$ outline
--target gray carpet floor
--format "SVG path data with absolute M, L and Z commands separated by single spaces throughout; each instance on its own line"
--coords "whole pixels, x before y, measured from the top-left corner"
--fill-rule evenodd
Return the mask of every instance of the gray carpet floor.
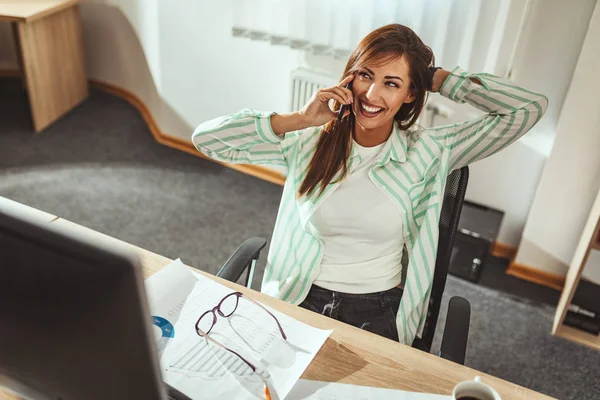
M 248 237 L 259 236 L 269 239 L 274 225 L 282 188 L 197 157 L 155 143 L 147 127 L 137 111 L 121 99 L 92 90 L 90 98 L 41 134 L 33 133 L 26 96 L 18 79 L 1 78 L 0 83 L 0 195 L 40 209 L 172 258 L 180 257 L 187 264 L 215 273 L 240 243 Z M 600 353 L 590 349 L 550 335 L 554 307 L 477 285 L 449 276 L 433 352 L 438 350 L 448 299 L 456 294 L 468 298 L 472 307 L 471 327 L 466 362 L 468 366 L 560 399 L 600 399 Z M 261 258 L 254 288 L 259 288 L 266 252 Z

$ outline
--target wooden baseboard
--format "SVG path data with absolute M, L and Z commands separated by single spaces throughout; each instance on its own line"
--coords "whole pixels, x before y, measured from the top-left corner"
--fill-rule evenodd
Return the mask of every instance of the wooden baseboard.
M 513 262 L 519 249 L 502 243 L 495 242 L 490 251 L 490 254 L 496 257 L 506 258 L 510 260 L 509 266 L 506 272 L 506 274 L 541 285 L 562 291 L 565 283 L 565 277 L 549 273 L 521 264 Z
M 518 248 L 507 245 L 499 242 L 495 242 L 490 250 L 490 254 L 496 257 L 505 258 L 509 259 L 512 262 L 516 256 Z
M 21 71 L 18 69 L 0 69 L 0 77 L 21 77 Z
M 278 172 L 265 167 L 255 165 L 241 164 L 230 164 L 222 163 L 206 157 L 197 150 L 191 142 L 177 137 L 165 135 L 162 135 L 156 139 L 161 144 L 202 157 L 243 173 L 283 186 L 286 180 L 285 176 Z
M 502 243 L 495 242 L 490 251 L 490 254 L 496 257 L 508 258 L 510 261 L 506 274 L 557 290 L 562 291 L 565 283 L 565 277 L 549 273 L 521 264 L 513 262 L 519 249 Z
M 506 272 L 507 274 L 535 283 L 561 291 L 564 287 L 566 277 L 549 273 L 517 263 L 511 262 Z
M 142 100 L 133 93 L 120 87 L 104 82 L 96 80 L 89 80 L 90 87 L 106 92 L 123 99 L 128 102 L 139 111 L 142 117 L 147 124 L 155 140 L 161 144 L 183 151 L 196 156 L 211 160 L 232 169 L 276 184 L 283 185 L 286 179 L 284 175 L 278 172 L 262 166 L 243 164 L 228 164 L 219 162 L 209 158 L 200 153 L 194 146 L 190 140 L 185 140 L 181 138 L 169 135 L 161 131 L 149 110 Z

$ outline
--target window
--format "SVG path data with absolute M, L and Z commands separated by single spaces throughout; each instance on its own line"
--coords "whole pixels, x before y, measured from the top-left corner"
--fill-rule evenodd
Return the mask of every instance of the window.
M 346 59 L 363 36 L 378 27 L 391 23 L 401 23 L 413 29 L 434 52 L 437 65 L 454 66 L 459 65 L 468 71 L 487 72 L 502 76 L 508 76 L 511 58 L 519 36 L 529 0 L 305 0 L 233 0 L 234 23 L 231 31 L 234 36 L 270 42 L 274 45 L 281 45 L 304 51 L 339 59 Z

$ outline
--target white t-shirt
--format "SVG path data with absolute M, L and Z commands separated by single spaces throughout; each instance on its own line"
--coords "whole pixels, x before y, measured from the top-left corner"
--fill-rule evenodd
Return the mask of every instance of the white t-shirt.
M 370 293 L 388 290 L 401 284 L 401 261 L 404 242 L 402 213 L 396 207 L 369 178 L 368 173 L 375 162 L 385 143 L 374 147 L 364 148 L 354 141 L 353 145 L 361 158 L 361 163 L 322 204 L 310 218 L 310 227 L 315 235 L 324 242 L 324 252 L 319 275 L 313 284 L 330 290 L 348 293 Z

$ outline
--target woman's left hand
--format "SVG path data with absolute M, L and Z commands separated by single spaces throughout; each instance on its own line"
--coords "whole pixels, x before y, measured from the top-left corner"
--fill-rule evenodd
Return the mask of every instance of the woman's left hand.
M 450 73 L 450 72 L 440 68 L 440 69 L 436 70 L 433 77 L 432 88 L 431 92 L 439 92 L 441 86 L 447 77 Z

